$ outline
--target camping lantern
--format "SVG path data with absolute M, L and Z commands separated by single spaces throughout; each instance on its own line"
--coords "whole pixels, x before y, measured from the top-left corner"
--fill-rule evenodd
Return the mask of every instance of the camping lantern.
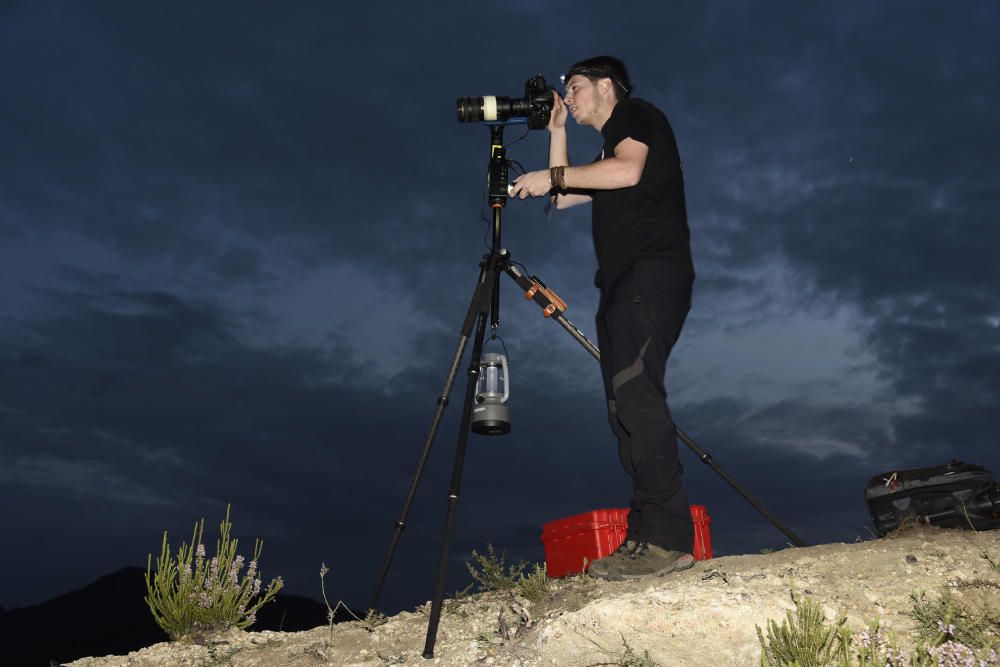
M 498 353 L 483 353 L 481 357 L 475 398 L 476 402 L 472 412 L 471 428 L 474 433 L 486 435 L 496 435 L 505 434 L 510 431 L 509 410 L 507 403 L 509 396 L 509 374 L 506 356 Z

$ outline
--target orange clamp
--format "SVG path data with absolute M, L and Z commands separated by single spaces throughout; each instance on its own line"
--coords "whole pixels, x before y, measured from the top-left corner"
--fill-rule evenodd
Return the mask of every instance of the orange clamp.
M 567 304 L 553 292 L 547 288 L 541 285 L 538 281 L 533 279 L 531 287 L 525 292 L 525 298 L 529 300 L 533 299 L 539 292 L 546 297 L 550 303 L 543 307 L 543 316 L 547 318 L 555 314 L 557 310 L 564 312 L 567 310 Z

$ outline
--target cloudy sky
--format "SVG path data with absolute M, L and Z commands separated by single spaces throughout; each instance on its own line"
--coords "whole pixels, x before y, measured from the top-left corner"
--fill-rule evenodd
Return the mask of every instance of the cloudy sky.
M 628 3 L 544 2 L 402 4 L 5 2 L 0 9 L 0 502 L 4 517 L 0 605 L 34 604 L 124 565 L 144 565 L 167 529 L 175 549 L 202 515 L 214 531 L 229 502 L 245 552 L 262 537 L 264 576 L 283 575 L 291 592 L 319 597 L 319 563 L 328 564 L 327 592 L 355 606 L 365 605 L 417 464 L 484 252 L 483 193 L 489 131 L 454 119 L 457 96 L 521 94 L 525 79 L 540 72 L 551 82 L 575 60 L 610 52 L 628 62 L 637 95 L 663 107 L 673 123 L 684 163 L 697 278 L 693 308 L 668 370 L 675 420 L 755 496 L 809 543 L 869 537 L 863 487 L 876 472 L 962 459 L 1000 470 L 996 407 L 1000 399 L 1000 178 L 999 5 L 970 2 L 855 2 L 806 8 L 797 3 Z M 541 526 L 554 518 L 626 503 L 629 487 L 605 419 L 597 364 L 505 279 L 500 332 L 511 360 L 511 435 L 470 438 L 453 545 L 451 591 L 468 583 L 461 561 L 490 542 L 512 559 L 542 560 Z M 515 202 L 504 210 L 504 246 L 570 303 L 567 316 L 593 338 L 596 301 L 588 209 L 575 209 L 546 219 L 541 201 Z M 453 399 L 431 456 L 381 600 L 388 611 L 411 607 L 431 597 L 461 403 Z M 717 554 L 744 553 L 785 546 L 787 539 L 682 446 L 690 500 L 708 506 Z M 510 146 L 509 155 L 530 169 L 544 167 L 547 133 L 539 130 Z M 570 127 L 571 159 L 588 160 L 600 144 L 591 128 Z

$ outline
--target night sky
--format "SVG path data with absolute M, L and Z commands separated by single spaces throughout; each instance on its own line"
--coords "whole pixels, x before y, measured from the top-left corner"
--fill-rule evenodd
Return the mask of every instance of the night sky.
M 962 459 L 1000 471 L 1000 260 L 1000 7 L 994 2 L 858 2 L 816 7 L 792 3 L 243 3 L 4 2 L 0 9 L 0 503 L 3 512 L 0 603 L 9 608 L 37 603 L 157 552 L 165 529 L 175 550 L 204 515 L 212 543 L 228 502 L 244 554 L 262 537 L 264 578 L 282 574 L 290 592 L 319 597 L 319 563 L 328 564 L 327 595 L 365 606 L 417 464 L 486 247 L 483 208 L 489 132 L 483 125 L 456 123 L 455 98 L 468 95 L 521 96 L 525 79 L 540 72 L 552 83 L 576 60 L 609 52 L 628 63 L 636 93 L 668 113 L 682 154 L 697 279 L 692 311 L 667 373 L 676 422 L 754 495 L 809 543 L 869 538 L 864 485 L 876 472 Z M 462 561 L 491 542 L 510 559 L 544 560 L 539 536 L 544 522 L 592 509 L 625 506 L 630 488 L 607 425 L 597 363 L 504 278 L 500 334 L 510 356 L 512 434 L 471 438 L 456 521 L 449 591 L 469 583 Z M 504 246 L 570 304 L 566 315 L 593 339 L 597 298 L 588 206 L 546 217 L 542 200 L 511 202 L 504 211 Z M 464 387 L 464 364 L 382 596 L 385 612 L 411 607 L 431 598 Z M 786 538 L 681 445 L 690 501 L 708 506 L 717 555 L 785 547 Z M 530 170 L 546 166 L 547 132 L 537 130 L 507 152 Z M 596 131 L 569 123 L 572 161 L 589 162 L 601 145 Z M 527 131 L 516 125 L 505 130 L 508 143 Z

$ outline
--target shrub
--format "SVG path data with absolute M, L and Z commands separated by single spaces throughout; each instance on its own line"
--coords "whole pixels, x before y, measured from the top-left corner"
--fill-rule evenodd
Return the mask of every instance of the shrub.
M 820 606 L 808 598 L 800 598 L 792 592 L 792 599 L 795 605 L 795 612 L 789 611 L 781 625 L 772 620 L 768 621 L 766 639 L 759 626 L 755 628 L 762 648 L 761 663 L 763 667 L 784 667 L 790 665 L 801 667 L 820 667 L 833 664 L 835 660 L 845 661 L 851 635 L 844 627 L 847 617 L 842 617 L 831 627 L 827 626 Z
M 912 652 L 900 647 L 894 637 L 884 632 L 876 619 L 869 623 L 869 627 L 862 631 L 855 641 L 851 639 L 849 629 L 844 628 L 842 637 L 844 642 L 853 644 L 855 653 L 856 661 L 845 662 L 843 658 L 839 666 L 846 667 L 852 667 L 856 665 L 860 667 L 912 667 L 922 665 L 925 658 L 929 658 L 923 645 L 918 645 Z
M 478 589 L 483 592 L 492 591 L 512 590 L 516 587 L 526 565 L 524 562 L 506 567 L 502 555 L 498 558 L 492 544 L 487 544 L 486 555 L 481 555 L 473 549 L 472 554 L 473 562 L 466 562 L 466 566 Z
M 482 555 L 473 550 L 472 555 L 473 561 L 467 561 L 466 566 L 480 592 L 516 590 L 518 594 L 533 602 L 540 600 L 549 589 L 550 582 L 545 564 L 534 564 L 531 574 L 525 574 L 528 563 L 523 561 L 506 567 L 503 555 L 498 557 L 492 545 L 487 543 L 486 555 Z
M 766 639 L 759 626 L 756 631 L 762 648 L 761 665 L 767 667 L 955 667 L 963 666 L 978 667 L 1000 664 L 996 649 L 988 642 L 970 645 L 964 641 L 982 640 L 983 636 L 963 628 L 961 619 L 966 617 L 966 611 L 950 594 L 938 599 L 927 599 L 922 595 L 912 595 L 913 608 L 912 617 L 917 621 L 920 638 L 910 649 L 902 648 L 894 637 L 883 632 L 877 621 L 871 622 L 868 628 L 855 636 L 845 624 L 845 617 L 841 618 L 831 626 L 826 623 L 818 605 L 811 600 L 798 598 L 793 592 L 792 598 L 796 608 L 795 613 L 789 612 L 781 626 L 769 620 Z
M 527 575 L 521 573 L 517 585 L 518 591 L 521 596 L 532 602 L 536 602 L 542 598 L 549 590 L 550 580 L 547 575 L 547 566 L 544 564 L 540 565 L 535 563 L 531 574 Z
M 146 578 L 147 592 L 145 599 L 157 623 L 173 639 L 196 634 L 206 634 L 236 627 L 244 630 L 256 621 L 256 612 L 274 597 L 283 586 L 281 577 L 273 578 L 261 597 L 259 566 L 262 542 L 257 540 L 252 558 L 241 581 L 240 574 L 245 561 L 243 556 L 236 554 L 238 541 L 230 538 L 230 509 L 227 505 L 226 516 L 220 526 L 220 536 L 216 546 L 216 555 L 209 560 L 202 542 L 204 519 L 195 524 L 191 544 L 182 543 L 175 559 L 171 554 L 165 530 L 155 576 L 152 571 L 152 554 L 148 557 Z

